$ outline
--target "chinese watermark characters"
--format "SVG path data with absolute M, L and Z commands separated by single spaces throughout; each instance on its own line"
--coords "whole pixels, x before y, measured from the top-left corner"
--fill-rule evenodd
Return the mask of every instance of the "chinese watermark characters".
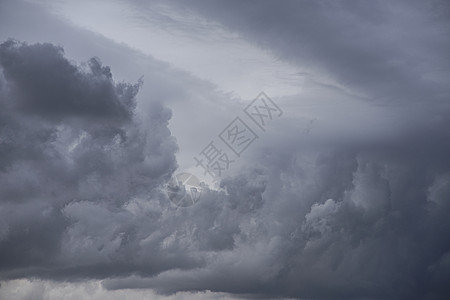
M 220 147 L 215 140 L 211 140 L 206 147 L 204 147 L 194 159 L 197 167 L 201 167 L 206 175 L 211 176 L 214 182 L 226 171 L 231 167 L 229 166 L 237 160 L 252 143 L 259 138 L 257 131 L 264 133 L 268 124 L 273 120 L 280 117 L 283 113 L 279 106 L 262 91 L 243 111 L 243 117 L 237 116 L 218 134 L 218 137 L 225 147 Z

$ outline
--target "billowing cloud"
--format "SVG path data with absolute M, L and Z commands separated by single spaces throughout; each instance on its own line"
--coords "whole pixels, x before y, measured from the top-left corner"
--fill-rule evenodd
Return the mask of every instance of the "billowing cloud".
M 0 59 L 2 75 L 1 106 L 1 182 L 0 193 L 2 221 L 1 239 L 2 277 L 21 276 L 28 273 L 44 276 L 58 270 L 70 276 L 85 269 L 96 269 L 101 273 L 101 267 L 93 268 L 98 264 L 110 262 L 109 256 L 127 243 L 128 235 L 133 235 L 133 224 L 122 224 L 119 229 L 111 225 L 120 219 L 129 218 L 125 212 L 113 213 L 114 207 L 121 207 L 135 198 L 148 198 L 164 182 L 169 178 L 176 167 L 175 154 L 177 147 L 167 127 L 171 112 L 155 101 L 146 115 L 148 127 L 143 127 L 134 112 L 135 100 L 140 84 L 114 83 L 109 67 L 104 67 L 98 59 L 92 59 L 84 66 L 77 66 L 65 59 L 62 48 L 47 44 L 29 45 L 9 40 L 0 46 Z M 68 271 L 74 266 L 68 265 L 71 260 L 79 270 Z M 101 217 L 95 213 L 106 214 Z M 48 267 L 56 264 L 56 268 Z
M 174 210 L 161 189 L 176 168 L 175 154 L 177 146 L 167 127 L 171 116 L 170 110 L 157 101 L 136 105 L 140 84 L 117 83 L 113 79 L 114 72 L 95 59 L 79 66 L 65 58 L 63 50 L 50 44 L 24 44 L 8 40 L 0 46 L 1 79 L 0 84 L 0 279 L 45 278 L 51 281 L 88 281 L 98 279 L 109 294 L 124 289 L 150 289 L 162 295 L 186 292 L 208 291 L 217 296 L 223 293 L 246 298 L 348 299 L 445 299 L 449 293 L 450 258 L 450 161 L 448 89 L 448 42 L 444 38 L 448 22 L 447 5 L 440 1 L 385 4 L 381 2 L 273 2 L 182 2 L 169 3 L 197 12 L 233 30 L 282 59 L 301 67 L 306 63 L 310 72 L 303 96 L 322 102 L 317 107 L 319 119 L 311 133 L 304 131 L 304 121 L 296 118 L 298 95 L 278 99 L 287 113 L 243 157 L 235 174 L 222 179 L 222 191 L 205 191 L 196 206 Z M 213 103 L 200 99 L 196 102 L 200 117 Z M 187 95 L 184 89 L 176 90 L 179 79 L 170 86 L 177 91 L 163 91 L 175 97 Z M 193 89 L 213 90 L 209 85 L 196 85 L 186 76 Z M 172 78 L 164 73 L 159 78 L 159 84 Z
M 277 152 L 269 153 L 264 168 L 250 172 L 235 182 L 225 180 L 224 185 L 231 191 L 228 197 L 212 200 L 205 198 L 184 216 L 183 229 L 175 229 L 172 244 L 188 241 L 188 250 L 204 254 L 205 264 L 193 269 L 171 269 L 151 278 L 133 275 L 126 278 L 105 280 L 102 284 L 109 289 L 138 288 L 151 288 L 161 293 L 170 294 L 179 291 L 192 291 L 207 290 L 259 297 L 285 297 L 323 299 L 363 299 L 368 297 L 376 299 L 406 298 L 419 299 L 444 299 L 448 292 L 445 282 L 448 275 L 448 239 L 445 233 L 450 230 L 448 197 L 449 193 L 448 173 L 423 164 L 410 161 L 392 161 L 365 154 L 324 154 L 309 155 L 297 153 L 270 161 Z

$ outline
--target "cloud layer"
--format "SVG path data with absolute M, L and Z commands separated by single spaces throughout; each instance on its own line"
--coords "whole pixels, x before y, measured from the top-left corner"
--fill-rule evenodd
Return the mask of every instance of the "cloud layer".
M 448 87 L 448 41 L 439 37 L 447 35 L 448 6 L 440 1 L 385 4 L 381 2 L 285 2 L 282 6 L 274 2 L 206 2 L 188 1 L 186 7 L 230 28 L 281 58 L 299 66 L 307 63 L 310 70 L 329 78 L 331 85 L 324 85 L 311 74 L 306 74 L 314 88 L 305 89 L 305 95 L 319 101 L 333 94 L 334 111 L 324 113 L 330 120 L 320 120 L 368 133 L 361 138 L 343 131 L 337 136 L 330 126 L 308 136 L 298 134 L 303 124 L 291 113 L 260 140 L 260 146 L 249 151 L 238 174 L 222 179 L 223 191 L 206 191 L 196 205 L 183 209 L 174 209 L 164 195 L 163 187 L 177 167 L 175 156 L 177 145 L 168 128 L 171 110 L 154 100 L 137 111 L 138 90 L 143 83 L 131 84 L 113 81 L 114 72 L 95 58 L 79 65 L 66 59 L 62 48 L 49 44 L 28 44 L 10 40 L 0 44 L 0 279 L 31 278 L 74 281 L 100 279 L 104 288 L 111 290 L 149 288 L 161 294 L 202 291 L 221 292 L 243 297 L 317 299 L 445 299 L 450 292 L 447 283 L 450 277 L 450 161 Z M 373 103 L 382 117 L 392 113 L 394 121 L 374 135 L 361 116 L 357 125 L 344 118 L 354 114 L 355 105 L 338 106 L 346 96 L 356 103 Z M 295 110 L 293 103 L 300 98 L 294 95 L 283 103 Z

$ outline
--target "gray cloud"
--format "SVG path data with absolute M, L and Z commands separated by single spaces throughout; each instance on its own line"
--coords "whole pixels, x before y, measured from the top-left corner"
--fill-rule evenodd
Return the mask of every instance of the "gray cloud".
M 367 129 L 367 136 L 357 137 L 325 127 L 300 136 L 300 122 L 286 110 L 287 121 L 279 123 L 259 141 L 260 147 L 249 150 L 238 174 L 221 181 L 226 192 L 207 191 L 197 205 L 181 210 L 173 210 L 159 189 L 176 167 L 174 156 L 177 147 L 167 127 L 171 114 L 162 104 L 154 103 L 133 107 L 139 85 L 118 84 L 110 77 L 112 72 L 95 60 L 84 66 L 77 66 L 65 58 L 61 49 L 48 44 L 28 45 L 10 41 L 1 46 L 2 76 L 0 82 L 0 172 L 0 275 L 2 279 L 39 277 L 57 280 L 102 279 L 106 289 L 150 288 L 162 294 L 190 291 L 224 292 L 249 298 L 348 299 L 447 299 L 450 268 L 449 212 L 450 183 L 448 88 L 446 82 L 448 42 L 439 38 L 446 33 L 446 4 L 442 2 L 384 4 L 380 2 L 257 2 L 228 2 L 198 3 L 191 0 L 186 6 L 222 23 L 284 59 L 299 65 L 306 63 L 333 78 L 340 89 L 321 86 L 321 93 L 306 88 L 304 96 L 319 100 L 332 95 L 337 104 L 352 100 L 317 122 Z M 359 100 L 376 103 L 381 117 L 391 112 L 397 125 L 373 134 L 362 116 L 357 125 L 342 120 L 351 115 Z M 294 110 L 298 95 L 284 102 Z M 333 117 L 337 110 L 345 117 Z M 346 87 L 353 93 L 342 93 Z
M 49 44 L 29 45 L 8 40 L 0 46 L 0 59 L 3 75 L 1 105 L 2 116 L 0 152 L 6 154 L 1 157 L 0 192 L 2 223 L 0 249 L 2 260 L 1 267 L 4 278 L 28 275 L 49 276 L 55 272 L 69 277 L 107 273 L 110 268 L 101 257 L 108 257 L 110 249 L 102 247 L 113 239 L 125 239 L 116 246 L 125 246 L 126 240 L 133 236 L 133 224 L 123 224 L 122 231 L 118 228 L 106 227 L 102 233 L 96 226 L 108 226 L 119 218 L 125 218 L 126 214 L 113 214 L 114 207 L 120 207 L 135 197 L 148 197 L 157 187 L 168 179 L 176 167 L 175 155 L 176 145 L 167 127 L 171 112 L 156 102 L 151 104 L 147 113 L 148 127 L 141 127 L 139 119 L 134 115 L 135 99 L 140 84 L 114 83 L 109 68 L 103 67 L 98 59 L 90 60 L 87 69 L 73 64 L 64 57 L 62 49 Z M 71 252 L 89 239 L 89 233 L 84 231 L 93 229 L 91 235 L 106 239 L 86 253 L 82 249 L 73 256 Z M 93 227 L 77 228 L 89 220 L 95 223 Z M 92 212 L 105 213 L 105 220 L 98 219 Z M 77 266 L 67 265 L 70 261 L 75 262 L 78 258 L 82 259 Z M 71 234 L 81 239 L 73 244 L 74 238 Z M 118 262 L 118 273 L 122 263 Z M 130 267 L 123 267 L 125 273 Z M 56 268 L 49 267 L 56 264 Z
M 161 293 L 168 294 L 180 291 L 208 290 L 257 297 L 284 297 L 326 299 L 363 299 L 368 297 L 375 299 L 445 299 L 448 291 L 444 283 L 448 273 L 447 257 L 449 249 L 449 240 L 446 234 L 450 228 L 447 216 L 449 190 L 448 175 L 422 163 L 391 161 L 388 165 L 385 160 L 366 154 L 321 154 L 309 155 L 299 152 L 279 157 L 280 150 L 268 154 L 261 170 L 244 175 L 247 184 L 225 181 L 231 192 L 222 205 L 205 199 L 187 215 L 182 230 L 176 230 L 177 240 L 189 237 L 189 249 L 197 249 L 207 241 L 232 239 L 231 247 L 206 248 L 205 266 L 189 270 L 169 270 L 151 278 L 135 276 L 104 281 L 104 286 L 110 289 L 133 288 L 151 288 Z M 262 205 L 251 207 L 255 200 Z M 215 237 L 205 235 L 213 230 Z M 214 219 L 214 224 L 202 221 Z M 194 232 L 186 233 L 188 227 Z
M 388 4 L 382 1 L 323 1 L 317 2 L 295 1 L 284 1 L 280 3 L 269 1 L 218 1 L 207 3 L 194 1 L 183 2 L 183 6 L 201 13 L 205 16 L 221 23 L 278 56 L 303 67 L 308 66 L 330 75 L 338 84 L 349 87 L 373 101 L 409 103 L 424 102 L 438 104 L 449 96 L 448 84 L 448 56 L 450 44 L 444 36 L 448 35 L 448 27 L 449 5 L 444 1 L 398 1 Z
M 233 251 L 217 252 L 207 265 L 202 269 L 164 272 L 154 278 L 133 278 L 105 281 L 107 288 L 150 287 L 163 293 L 171 293 L 181 290 L 212 290 L 262 297 L 288 297 L 322 299 L 444 299 L 449 292 L 444 283 L 448 277 L 449 230 L 448 211 L 449 138 L 448 133 L 448 42 L 441 37 L 448 35 L 448 6 L 441 1 L 385 4 L 381 2 L 283 2 L 204 2 L 191 1 L 184 6 L 226 26 L 280 57 L 301 66 L 306 65 L 323 74 L 330 75 L 340 89 L 337 97 L 346 87 L 354 99 L 371 103 L 380 109 L 381 115 L 391 113 L 394 121 L 383 131 L 357 138 L 327 129 L 319 137 L 304 138 L 298 135 L 298 123 L 292 119 L 276 128 L 280 136 L 265 136 L 264 149 L 253 152 L 246 163 L 258 167 L 253 171 L 222 181 L 229 192 L 223 211 L 234 211 L 225 224 L 240 224 L 233 235 Z M 339 108 L 339 101 L 335 101 L 337 112 L 353 116 L 350 104 L 347 111 Z M 339 125 L 367 128 L 365 124 L 343 123 Z M 330 113 L 324 121 L 332 123 L 338 119 Z M 255 174 L 263 178 L 256 184 L 250 179 Z M 321 100 L 317 93 L 310 96 Z
M 97 59 L 93 58 L 88 63 L 89 72 L 82 72 L 64 58 L 62 49 L 49 44 L 38 44 L 30 46 L 22 46 L 13 41 L 2 43 L 0 61 L 4 75 L 13 85 L 9 88 L 14 89 L 13 93 L 17 96 L 13 103 L 22 111 L 38 114 L 44 114 L 48 117 L 56 116 L 61 117 L 79 116 L 110 119 L 119 121 L 125 119 L 129 119 L 134 105 L 133 100 L 139 86 L 128 86 L 123 84 L 113 85 L 111 81 L 112 76 L 108 67 L 103 67 Z

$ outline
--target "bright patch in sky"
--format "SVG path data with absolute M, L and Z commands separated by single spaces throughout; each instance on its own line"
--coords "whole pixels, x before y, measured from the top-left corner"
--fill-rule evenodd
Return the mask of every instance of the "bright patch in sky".
M 237 34 L 226 30 L 220 24 L 209 21 L 194 14 L 188 10 L 176 10 L 172 7 L 160 4 L 149 5 L 145 10 L 119 1 L 103 1 L 60 1 L 56 3 L 48 4 L 53 12 L 66 18 L 77 25 L 93 31 L 120 43 L 124 43 L 156 58 L 170 63 L 177 67 L 188 71 L 200 78 L 217 84 L 218 88 L 226 92 L 233 92 L 235 96 L 245 99 L 252 99 L 259 91 L 263 90 L 274 96 L 294 95 L 300 92 L 304 78 L 299 70 L 291 65 L 278 59 L 267 52 L 251 44 Z

